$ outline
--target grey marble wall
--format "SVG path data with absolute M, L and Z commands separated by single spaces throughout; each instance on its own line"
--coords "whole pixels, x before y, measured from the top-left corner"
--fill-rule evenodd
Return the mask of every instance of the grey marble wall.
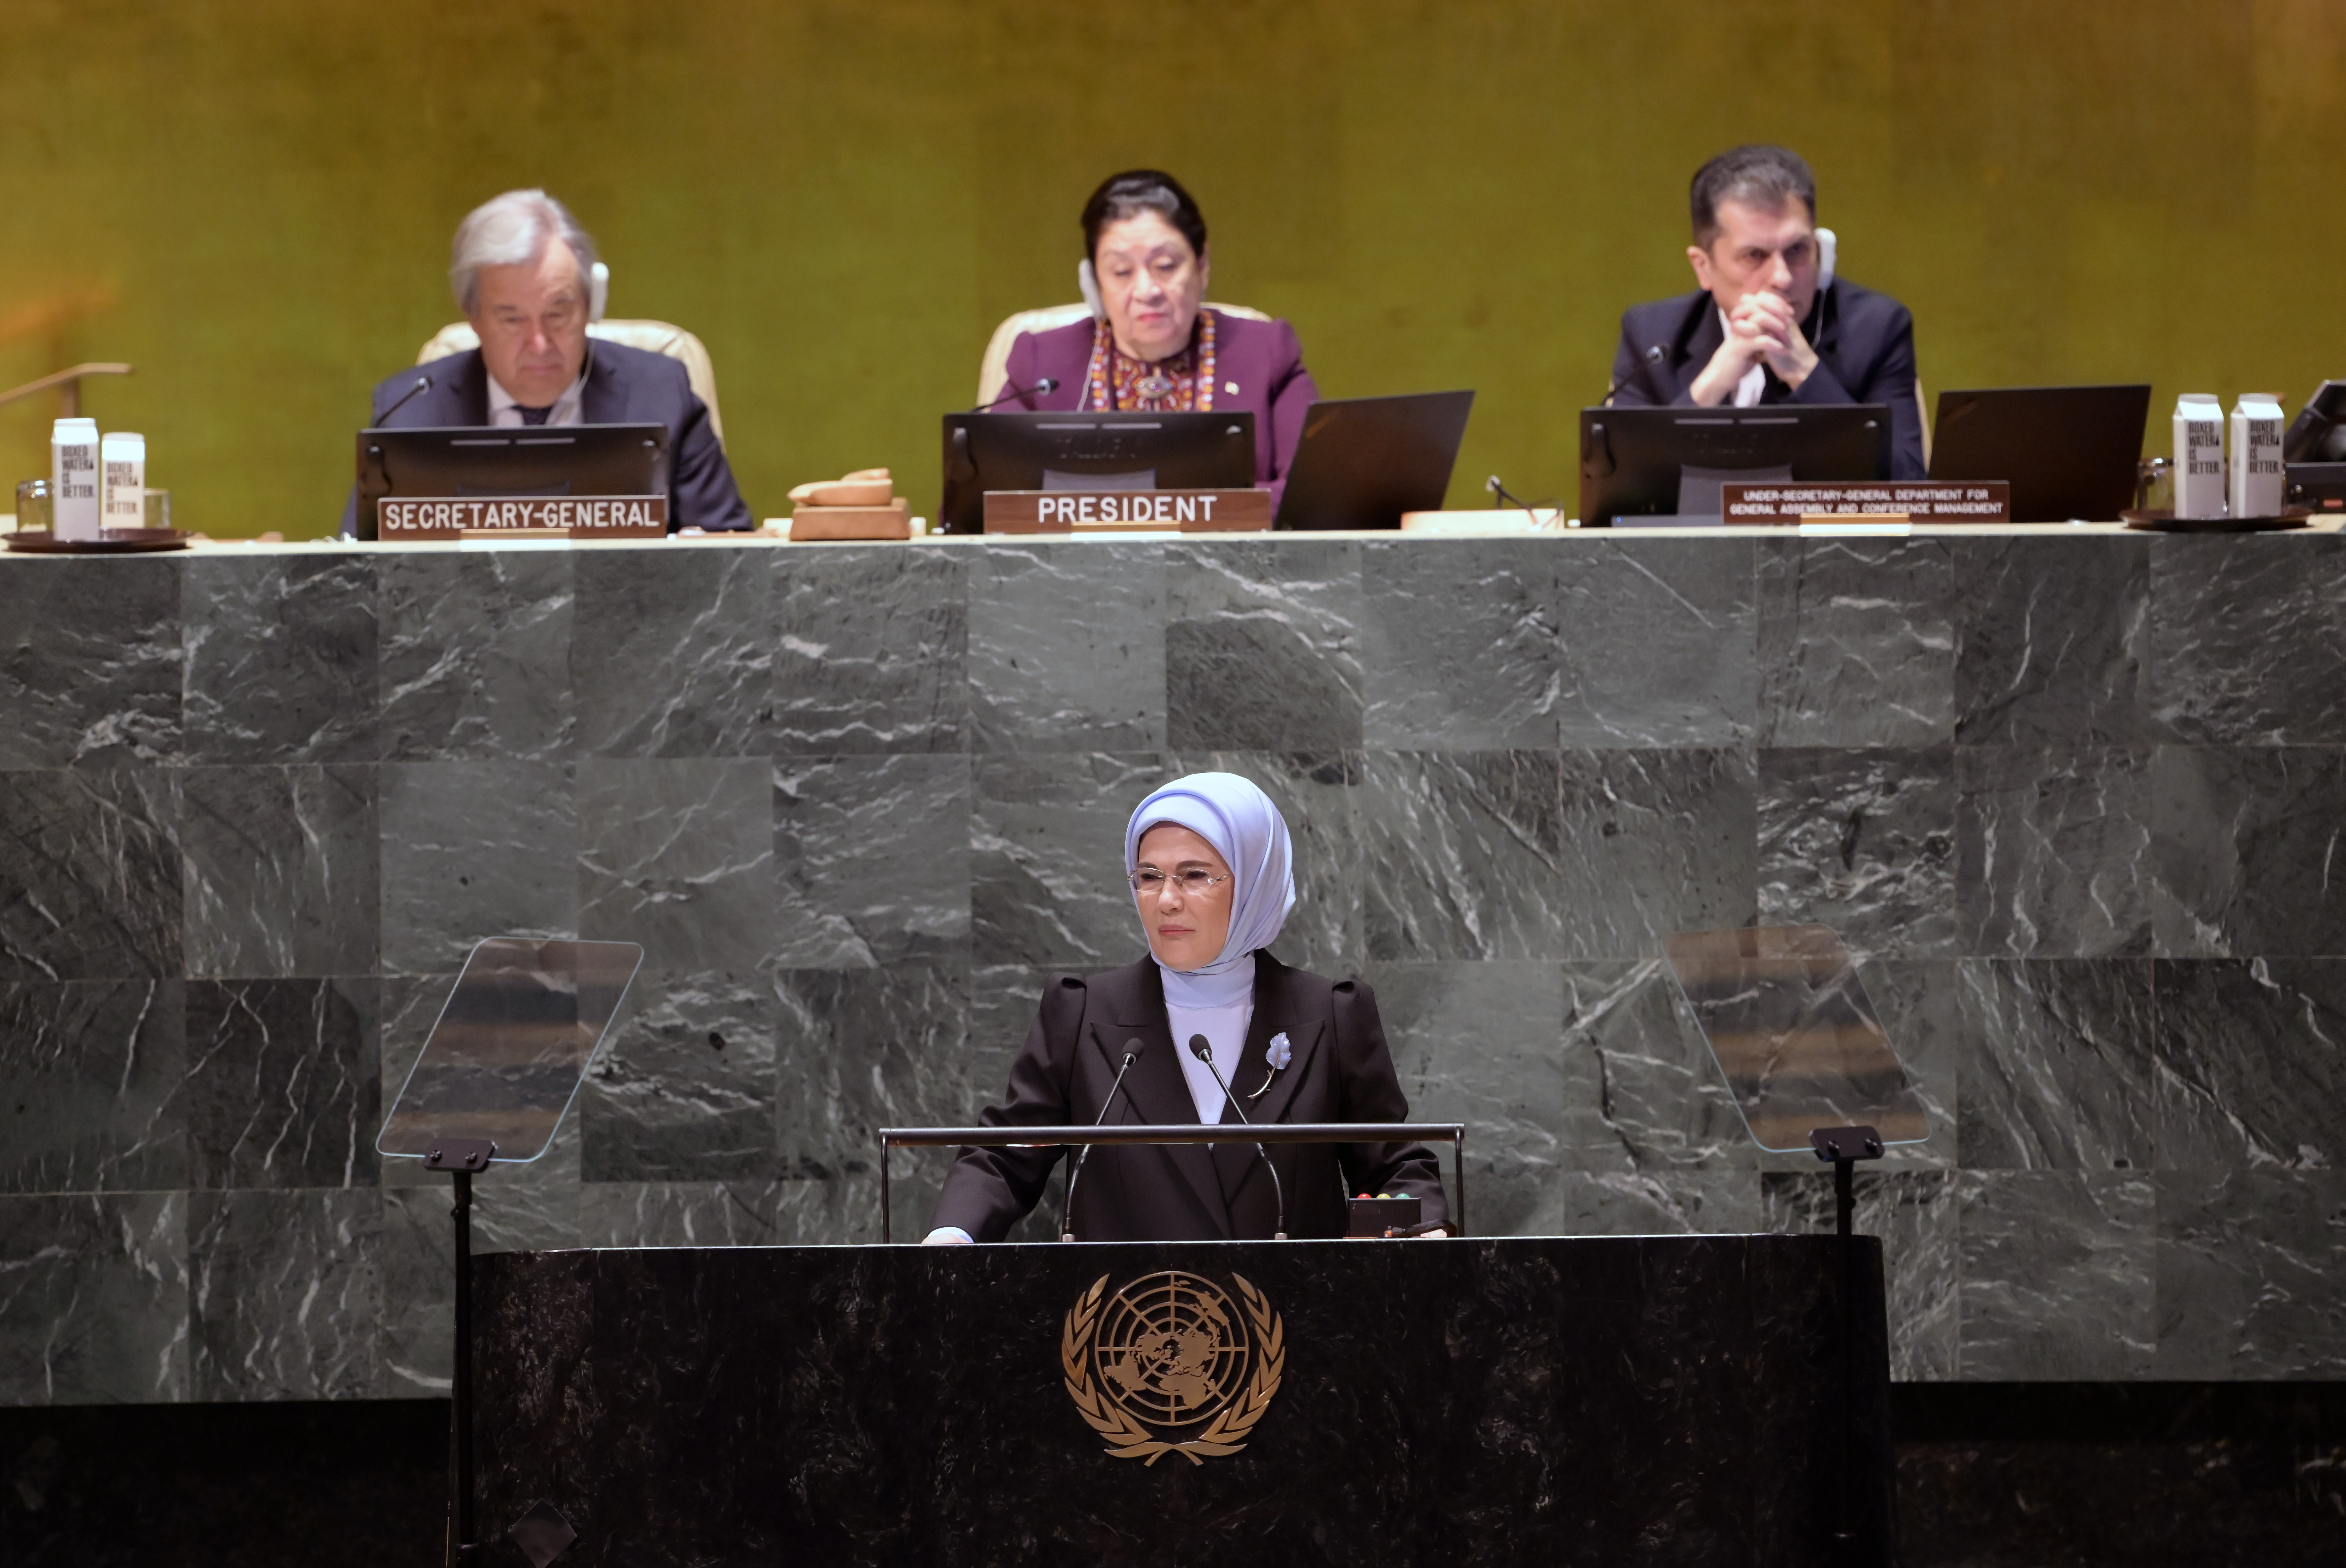
M 826 1242 L 876 1236 L 875 1126 L 964 1119 L 998 1088 L 1044 974 L 1138 954 L 1116 864 L 1124 815 L 1154 782 L 1206 765 L 1255 776 L 1290 814 L 1304 892 L 1280 956 L 1374 982 L 1416 1113 L 1473 1122 L 1472 1217 L 1483 1232 L 1598 1234 L 1821 1225 L 1830 1181 L 1748 1148 L 1657 958 L 1665 932 L 1748 921 L 1824 921 L 1844 933 L 1937 1118 L 1934 1136 L 1862 1180 L 1862 1220 L 1887 1241 L 1899 1376 L 1924 1380 L 2330 1379 L 2346 1374 L 2346 570 L 2340 538 L 1967 537 L 953 543 L 904 546 L 245 551 L 132 560 L 0 559 L 0 1402 L 398 1397 L 445 1387 L 445 1186 L 372 1153 L 372 1136 L 473 938 L 533 931 L 641 942 L 646 966 L 574 1115 L 544 1161 L 484 1179 L 477 1216 L 484 1247 Z M 919 1226 L 933 1166 L 899 1189 L 898 1226 Z

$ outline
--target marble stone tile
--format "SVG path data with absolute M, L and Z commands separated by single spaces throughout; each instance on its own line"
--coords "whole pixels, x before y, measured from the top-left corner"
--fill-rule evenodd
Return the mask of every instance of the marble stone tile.
M 187 1228 L 189 1195 L 178 1191 L 97 1195 L 0 1196 L 0 1405 L 176 1403 L 189 1398 Z
M 1411 1120 L 1466 1123 L 1467 1221 L 1472 1235 L 1522 1234 L 1558 1208 L 1556 1192 L 1564 1150 L 1566 1077 L 1560 1026 L 1565 1003 L 1561 971 L 1552 962 L 1449 962 L 1372 964 L 1362 977 L 1372 986 Z M 1438 1156 L 1446 1187 L 1452 1183 L 1452 1147 L 1429 1143 Z
M 2346 1379 L 2346 1172 L 2336 1170 L 2237 1170 L 2161 1172 L 2156 1176 L 2157 1341 L 2153 1375 L 2163 1380 Z
M 975 759 L 970 849 L 972 959 L 974 962 L 1052 965 L 1086 972 L 1132 962 L 1147 950 L 1123 873 L 1123 833 L 1133 808 L 1169 776 L 1158 753 L 984 756 Z
M 181 859 L 175 837 L 178 809 L 174 781 L 158 769 L 104 768 L 0 773 L 0 980 L 60 980 L 165 977 L 183 973 Z
M 582 1203 L 583 1244 L 598 1247 L 782 1246 L 776 1218 L 778 1182 L 740 1181 L 595 1182 L 584 1189 Z
M 763 936 L 773 962 L 790 968 L 865 967 L 909 959 L 966 955 L 971 937 L 971 834 L 973 795 L 970 759 L 960 755 L 864 755 L 821 758 L 791 755 L 776 759 L 770 769 L 770 829 L 777 878 L 778 915 Z
M 374 1349 L 374 1398 L 448 1398 L 453 1387 L 454 1244 L 449 1177 L 439 1176 L 433 1186 L 380 1191 L 381 1227 L 373 1257 L 382 1300 Z
M 0 579 L 0 769 L 49 769 L 97 762 L 148 761 L 178 757 L 182 746 L 183 667 L 179 565 L 153 558 L 99 557 L 16 561 Z
M 1164 657 L 1166 746 L 1194 749 L 1332 751 L 1362 744 L 1362 574 L 1359 549 L 1348 540 L 1307 540 L 1168 545 L 1165 547 Z
M 583 1176 L 589 1182 L 667 1182 L 766 1177 L 775 1168 L 775 1000 L 763 976 L 748 970 L 728 973 L 686 973 L 648 969 L 638 973 L 623 1017 L 615 1020 L 573 1108 L 582 1132 Z
M 812 1246 L 876 1243 L 882 1239 L 879 1183 L 876 1172 L 830 1178 L 786 1180 L 774 1186 L 777 1245 Z M 932 1173 L 896 1181 L 892 1193 L 894 1237 L 899 1242 L 915 1241 L 926 1234 L 942 1177 L 942 1163 Z M 1010 1230 L 1006 1239 L 1017 1241 L 1047 1239 L 1039 1214 Z
M 2346 836 L 2346 753 L 2335 748 L 2165 748 L 2156 753 L 2152 766 L 2152 860 L 2157 881 L 2153 917 L 2158 956 L 2346 955 L 2346 864 L 2340 856 L 2341 836 Z
M 582 1123 L 575 1106 L 543 1155 L 533 1162 L 499 1164 L 474 1184 L 474 1252 L 479 1253 L 567 1249 L 589 1244 L 583 1214 L 587 1188 L 581 1184 Z M 435 1178 L 444 1191 L 448 1179 Z
M 1035 1024 L 1046 986 L 1062 971 L 1053 966 L 978 965 L 971 970 L 966 1044 L 970 1095 L 957 1107 L 942 1107 L 939 1113 L 955 1125 L 975 1124 L 985 1106 L 1000 1102 L 1006 1091 L 1011 1066 Z
M 1808 748 L 1770 748 L 1758 753 L 1758 917 L 1766 924 L 1819 924 L 1832 928 L 1853 952 L 1904 956 L 1952 956 L 1955 950 L 1955 791 L 1953 754 L 1948 749 L 1841 751 Z
M 1970 955 L 2053 958 L 2147 955 L 2153 950 L 2156 878 L 2151 850 L 2153 757 L 2148 750 L 2062 747 L 1960 748 L 1955 754 L 1956 820 L 1955 893 L 1960 951 Z
M 1512 1234 L 1572 1237 L 1752 1234 L 1765 1229 L 1760 1173 L 1748 1169 L 1698 1170 L 1660 1168 L 1637 1171 L 1560 1171 L 1544 1194 L 1545 1202 Z
M 1961 1236 L 1961 1373 L 1966 1380 L 2097 1381 L 2147 1376 L 2151 1370 L 2157 1312 L 2154 1292 L 2154 1186 L 2150 1173 L 1966 1169 L 1956 1177 Z
M 2158 1166 L 2162 1170 L 2346 1169 L 2346 961 L 2274 958 L 2245 961 L 2170 961 L 2156 963 Z
M 380 770 L 382 962 L 386 973 L 426 973 L 458 970 L 478 940 L 495 935 L 576 935 L 579 914 L 579 836 L 572 766 L 487 759 L 477 761 L 386 764 Z
M 380 1128 L 379 998 L 375 981 L 344 980 L 190 981 L 187 987 L 187 1078 L 184 1089 L 192 1186 L 201 1189 L 372 1186 L 377 1176 L 374 1141 Z
M 1362 962 L 1363 909 L 1366 892 L 1359 820 L 1355 808 L 1365 769 L 1365 756 L 1355 753 L 1182 752 L 1166 756 L 1165 769 L 1168 779 L 1202 771 L 1232 771 L 1255 782 L 1274 803 L 1290 828 L 1297 901 L 1271 951 L 1285 963 L 1333 977 L 1354 972 Z M 1138 919 L 1127 894 L 1124 906 L 1130 931 L 1139 935 Z
M 183 987 L 177 981 L 117 981 L 0 985 L 0 1192 L 171 1191 L 189 1186 L 185 1105 L 178 1095 L 186 1075 Z
M 1120 549 L 1111 569 L 1081 541 L 1033 545 L 988 545 L 972 554 L 968 578 L 967 677 L 972 749 L 997 752 L 1077 752 L 1155 749 L 1167 744 L 1166 567 L 1162 545 Z
M 2184 742 L 2209 745 L 2300 746 L 2346 743 L 2346 606 L 2341 606 L 2334 586 L 2346 540 L 2330 537 L 2162 537 L 2152 546 L 2149 704 L 2156 718 Z
M 1879 1237 L 1882 1243 L 1892 1379 L 1898 1381 L 1943 1381 L 1969 1375 L 1961 1349 L 1964 1276 L 1958 1223 L 1960 1172 L 1913 1169 L 1876 1171 L 1861 1166 L 1853 1185 L 1853 1232 Z M 1832 1174 L 1813 1166 L 1805 1172 L 1767 1172 L 1760 1176 L 1765 1228 L 1775 1233 L 1830 1233 L 1835 1228 Z
M 1960 1016 L 1961 1164 L 1967 1169 L 2141 1173 L 2164 1163 L 2154 1104 L 2154 1015 L 2149 964 L 2139 961 L 1966 961 L 1955 965 Z
M 1550 751 L 1371 753 L 1355 799 L 1363 895 L 1363 944 L 1370 960 L 1524 959 L 1558 957 L 1565 940 L 1565 823 L 1560 809 L 1558 758 Z
M 586 634 L 572 637 L 569 658 L 576 692 L 578 748 L 588 756 L 650 758 L 742 757 L 764 752 L 773 696 L 773 555 L 761 549 L 669 549 L 661 551 L 577 551 L 573 575 L 575 624 Z
M 841 755 L 882 752 L 952 752 L 966 750 L 969 719 L 967 553 L 959 550 L 841 547 L 790 552 L 776 565 L 776 636 L 772 657 L 773 691 L 769 725 L 770 749 L 779 754 Z
M 1360 685 L 1362 738 L 1378 750 L 1546 749 L 1557 744 L 1558 632 L 1551 589 L 1555 571 L 1551 547 L 1544 540 L 1460 539 L 1427 548 L 1428 541 L 1369 541 L 1361 543 Z
M 377 1392 L 382 1304 L 381 1265 L 382 1222 L 380 1196 L 371 1188 L 342 1190 L 200 1192 L 189 1195 L 188 1236 L 191 1396 L 196 1401 L 364 1398 Z
M 1746 541 L 1624 537 L 1555 551 L 1559 689 L 1556 704 L 1561 746 L 1597 748 L 1745 747 L 1752 741 L 1759 703 L 1758 625 L 1754 545 Z
M 190 556 L 185 563 L 181 598 L 186 651 L 184 712 L 186 758 L 194 762 L 224 764 L 371 762 L 379 759 L 377 556 L 275 555 Z
M 374 767 L 311 765 L 287 767 L 197 767 L 180 774 L 179 843 L 182 851 L 187 970 L 198 976 L 273 977 L 372 974 L 378 960 L 380 841 Z
M 1953 566 L 1954 632 L 1954 736 L 1958 746 L 2035 746 L 2142 742 L 2159 734 L 2146 700 L 2149 636 L 2151 539 L 2062 538 L 1984 535 L 1945 541 Z
M 1559 967 L 1563 983 L 1564 1105 L 1561 1164 L 1602 1176 L 1647 1176 L 1665 1180 L 1677 1172 L 1753 1168 L 1757 1153 L 1691 1013 L 1682 1001 L 1665 962 L 1653 960 L 1566 963 Z
M 377 556 L 379 617 L 379 737 L 384 760 L 558 759 L 570 754 L 576 728 L 576 698 L 569 667 L 574 614 L 573 562 L 593 552 L 462 551 L 425 548 Z
M 1950 742 L 1953 719 L 1953 572 L 1945 541 L 1933 536 L 1907 539 L 1770 539 L 1758 543 L 1759 743 L 1763 746 L 1930 747 Z
M 1662 937 L 1678 932 L 1718 929 L 1750 923 L 1756 905 L 1755 779 L 1749 752 L 1688 748 L 1637 751 L 1566 751 L 1561 759 L 1560 904 L 1562 956 L 1572 959 L 1643 958 L 1658 954 Z
M 582 939 L 637 942 L 648 967 L 699 971 L 755 969 L 772 952 L 776 921 L 771 767 L 764 759 L 625 759 L 589 757 L 576 765 L 576 809 L 579 843 L 577 921 Z
M 776 1108 L 781 1176 L 827 1179 L 876 1170 L 881 1126 L 942 1125 L 1000 1093 L 1003 1082 L 974 1082 L 968 1041 L 969 972 L 960 963 L 904 963 L 872 970 L 777 972 Z

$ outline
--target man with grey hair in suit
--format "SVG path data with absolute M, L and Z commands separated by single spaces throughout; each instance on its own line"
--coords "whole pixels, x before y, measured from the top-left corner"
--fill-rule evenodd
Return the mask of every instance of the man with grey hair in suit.
M 745 530 L 753 526 L 708 413 L 678 360 L 587 336 L 595 308 L 597 254 L 593 240 L 563 205 L 542 189 L 519 189 L 498 195 L 466 216 L 454 238 L 449 279 L 457 300 L 481 346 L 422 366 L 429 388 L 411 398 L 419 372 L 403 372 L 382 382 L 374 392 L 371 424 L 423 427 L 663 423 L 670 440 L 669 529 Z M 342 518 L 344 536 L 360 535 L 355 489 Z

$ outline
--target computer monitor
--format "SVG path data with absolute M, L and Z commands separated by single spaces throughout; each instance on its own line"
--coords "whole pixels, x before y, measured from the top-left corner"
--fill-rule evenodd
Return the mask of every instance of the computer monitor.
M 1397 530 L 1405 513 L 1441 508 L 1475 394 L 1470 390 L 1313 402 L 1307 411 L 1274 526 L 1300 530 Z
M 984 494 L 989 491 L 1208 489 L 1246 489 L 1255 484 L 1254 418 L 1252 412 L 953 412 L 944 416 L 944 488 L 938 515 L 944 533 L 983 533 Z
M 2346 461 L 2346 381 L 2326 379 L 2309 399 L 2284 435 L 2284 462 L 2295 463 L 2333 463 Z
M 657 423 L 564 426 L 371 428 L 357 433 L 357 538 L 377 538 L 376 501 L 384 498 L 606 496 L 668 495 L 670 464 L 668 426 Z M 671 514 L 670 532 L 678 525 Z
M 1583 527 L 1613 526 L 1617 518 L 1682 516 L 1706 524 L 1719 519 L 1723 483 L 1880 481 L 1891 476 L 1892 419 L 1886 404 L 1777 404 L 1738 409 L 1668 406 L 1595 407 L 1581 411 L 1579 518 Z
M 2007 482 L 2012 522 L 2116 521 L 2133 504 L 2151 389 L 2147 383 L 1945 391 L 1937 399 L 1929 477 L 1935 482 Z

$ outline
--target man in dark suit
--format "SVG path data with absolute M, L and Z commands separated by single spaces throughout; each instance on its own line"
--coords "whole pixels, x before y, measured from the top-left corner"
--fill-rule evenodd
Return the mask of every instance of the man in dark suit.
M 1696 173 L 1689 195 L 1694 241 L 1687 254 L 1700 287 L 1693 293 L 1634 307 L 1624 313 L 1609 403 L 1637 405 L 1887 404 L 1892 419 L 1892 478 L 1925 477 L 1911 313 L 1895 300 L 1831 275 L 1815 230 L 1815 178 L 1803 159 L 1785 148 L 1749 145 L 1721 154 Z
M 701 400 L 692 391 L 680 361 L 588 337 L 596 257 L 593 241 L 562 205 L 540 189 L 508 191 L 473 211 L 459 228 L 453 250 L 451 285 L 482 346 L 389 378 L 374 390 L 370 426 L 427 427 L 662 423 L 669 430 L 669 527 L 720 531 L 749 530 L 753 524 Z M 344 537 L 360 535 L 354 488 L 342 518 Z M 429 379 L 428 389 L 413 396 L 419 376 Z

